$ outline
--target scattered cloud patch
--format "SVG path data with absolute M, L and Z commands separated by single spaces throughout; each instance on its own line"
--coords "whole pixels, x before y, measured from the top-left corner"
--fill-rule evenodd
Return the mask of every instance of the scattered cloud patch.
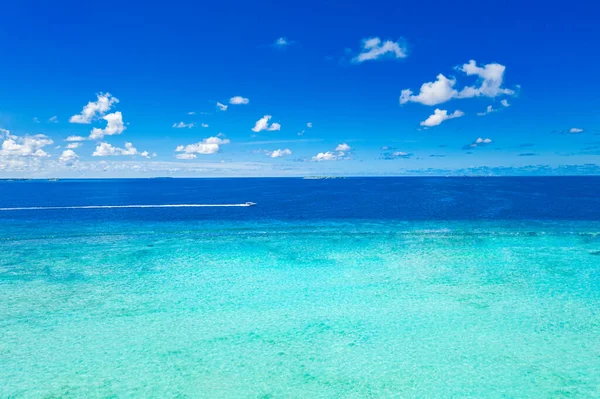
M 110 93 L 98 93 L 97 96 L 97 101 L 94 102 L 90 101 L 87 105 L 83 107 L 82 112 L 79 114 L 74 115 L 69 119 L 70 123 L 86 124 L 90 124 L 93 120 L 107 113 L 111 108 L 115 104 L 119 102 L 117 98 L 112 96 Z
M 139 155 L 138 150 L 134 147 L 132 143 L 128 142 L 125 143 L 125 148 L 115 147 L 108 143 L 103 142 L 98 144 L 95 150 L 92 155 L 96 157 L 113 156 L 126 156 Z
M 273 123 L 269 125 L 269 120 L 273 117 L 270 115 L 265 115 L 255 123 L 255 126 L 251 130 L 257 133 L 264 130 L 265 131 L 278 131 L 281 129 L 281 125 L 278 123 Z
M 33 120 L 34 123 L 40 123 L 39 119 L 36 117 L 34 117 Z
M 463 149 L 471 149 L 479 147 L 487 146 L 493 142 L 493 140 L 489 138 L 482 138 L 480 137 L 471 143 L 467 145 L 463 146 Z
M 69 143 L 66 147 L 68 149 L 74 149 L 78 148 L 82 146 L 82 143 L 80 142 L 71 142 L 73 143 Z
M 202 123 L 201 126 L 203 128 L 207 128 L 210 126 L 208 124 L 204 123 Z
M 501 104 L 505 107 L 509 107 L 510 105 L 508 101 L 509 100 L 504 99 L 502 101 L 501 99 Z
M 414 155 L 412 153 L 401 151 L 397 151 L 392 149 L 388 147 L 383 147 L 382 149 L 383 151 L 380 158 L 386 160 L 405 159 L 410 158 Z
M 407 50 L 405 45 L 399 42 L 395 42 L 390 40 L 383 41 L 378 37 L 373 37 L 371 38 L 363 39 L 361 52 L 357 56 L 352 59 L 352 62 L 359 63 L 370 60 L 375 60 L 383 58 L 392 58 L 396 59 L 405 58 L 407 55 Z
M 307 125 L 308 128 L 312 128 L 313 126 L 312 122 L 308 122 Z
M 217 102 L 216 105 L 218 109 L 222 111 L 226 111 L 228 109 L 228 105 L 223 104 L 219 102 Z
M 119 111 L 103 116 L 103 119 L 107 122 L 107 126 L 104 129 L 94 128 L 92 130 L 89 137 L 92 140 L 96 140 L 104 138 L 106 136 L 117 135 L 122 133 L 126 128 L 123 122 L 122 113 Z
M 86 139 L 85 137 L 73 135 L 66 138 L 65 141 L 70 142 L 76 142 L 85 141 Z
M 196 126 L 196 123 L 189 123 L 187 124 L 183 122 L 178 122 L 180 123 L 175 123 L 171 126 L 174 128 L 192 128 Z
M 197 143 L 184 146 L 185 145 L 180 145 L 176 147 L 175 152 L 181 153 L 176 155 L 176 158 L 181 159 L 195 159 L 197 156 L 197 154 L 206 155 L 214 154 L 220 152 L 220 146 L 225 144 L 229 144 L 230 140 L 215 136 L 207 138 Z
M 31 136 L 27 135 L 23 137 L 12 135 L 7 129 L 0 129 L 0 137 L 2 140 L 2 144 L 0 148 L 0 156 L 12 158 L 27 157 L 33 157 L 40 158 L 49 156 L 43 149 L 45 146 L 53 144 L 53 141 L 47 136 L 40 134 Z
M 250 99 L 239 96 L 235 96 L 231 98 L 230 97 L 229 104 L 236 105 L 242 105 L 249 104 L 249 100 Z
M 585 130 L 581 128 L 571 128 L 569 131 L 569 133 L 578 134 L 576 133 L 581 133 Z
M 476 114 L 479 116 L 484 116 L 491 113 L 498 111 L 495 109 L 490 105 L 489 105 L 484 112 L 480 112 Z
M 270 151 L 265 151 L 265 154 L 270 157 L 272 158 L 276 158 L 283 157 L 288 155 L 292 155 L 292 151 L 288 149 L 276 149 L 278 150 Z
M 312 157 L 312 161 L 333 161 L 337 160 L 350 159 L 350 155 L 352 148 L 346 143 L 341 143 L 336 146 L 335 150 L 331 151 L 323 152 L 318 153 L 316 156 Z
M 188 115 L 196 115 L 196 112 L 195 111 L 191 111 L 186 114 Z
M 421 126 L 430 127 L 437 126 L 446 120 L 457 118 L 464 116 L 464 112 L 457 110 L 450 114 L 445 110 L 435 109 L 434 114 L 430 115 L 426 120 L 420 123 Z
M 58 118 L 57 116 L 53 116 L 48 119 L 48 122 L 53 123 L 58 123 L 59 121 L 58 122 Z

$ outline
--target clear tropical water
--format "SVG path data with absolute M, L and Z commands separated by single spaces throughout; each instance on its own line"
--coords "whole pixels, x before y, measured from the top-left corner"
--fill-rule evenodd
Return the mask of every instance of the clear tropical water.
M 257 206 L 245 208 L 184 208 L 0 211 L 0 397 L 204 397 L 208 398 L 323 397 L 450 397 L 497 398 L 600 397 L 600 178 L 578 178 L 358 178 L 338 180 L 268 179 L 64 181 L 56 182 L 0 182 L 0 207 L 257 202 Z

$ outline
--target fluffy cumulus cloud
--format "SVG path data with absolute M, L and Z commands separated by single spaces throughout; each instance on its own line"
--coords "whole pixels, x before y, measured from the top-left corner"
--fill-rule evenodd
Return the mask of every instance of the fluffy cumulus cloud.
M 346 143 L 342 143 L 338 145 L 335 150 L 337 151 L 346 152 L 350 151 L 351 149 L 351 147 Z
M 326 151 L 328 152 L 321 152 L 312 158 L 315 161 L 333 161 L 338 159 L 337 155 L 330 151 Z
M 504 74 L 506 67 L 503 65 L 496 63 L 487 64 L 482 67 L 478 67 L 476 61 L 472 60 L 457 69 L 469 76 L 473 75 L 479 77 L 479 86 L 470 86 L 466 87 L 459 93 L 458 98 L 468 98 L 481 96 L 490 97 L 495 97 L 499 95 L 512 95 L 516 93 L 513 90 L 502 88 Z
M 72 142 L 68 144 L 66 148 L 70 149 L 74 149 L 78 148 L 83 145 L 82 144 L 81 142 Z
M 573 134 L 580 133 L 581 133 L 585 130 L 581 128 L 572 128 L 568 131 L 571 133 L 575 133 Z
M 112 96 L 110 93 L 98 93 L 97 96 L 97 101 L 94 102 L 90 101 L 87 105 L 83 107 L 82 112 L 79 114 L 74 115 L 68 120 L 72 123 L 85 124 L 89 124 L 95 119 L 107 113 L 111 108 L 115 104 L 119 102 L 117 98 Z
M 219 137 L 209 137 L 197 143 L 184 146 L 184 145 L 177 146 L 175 151 L 180 153 L 176 155 L 176 158 L 181 159 L 195 159 L 197 156 L 197 154 L 206 155 L 214 154 L 219 152 L 221 145 L 228 144 L 231 142 L 227 139 Z
M 257 132 L 257 133 L 264 130 L 265 131 L 278 131 L 281 129 L 281 125 L 279 123 L 275 123 L 269 124 L 269 122 L 272 117 L 271 115 L 265 115 L 255 123 L 255 125 L 252 129 L 252 131 Z
M 116 112 L 103 116 L 103 118 L 107 123 L 107 126 L 103 129 L 97 128 L 93 128 L 90 134 L 89 138 L 92 140 L 96 140 L 104 138 L 106 136 L 117 135 L 122 133 L 126 128 L 124 124 L 121 112 Z
M 42 149 L 46 146 L 54 143 L 49 137 L 40 134 L 38 135 L 20 137 L 12 134 L 7 129 L 0 129 L 0 139 L 2 139 L 2 144 L 0 150 L 0 156 L 9 158 L 32 157 L 40 158 L 50 156 Z
M 278 150 L 270 151 L 265 151 L 265 154 L 270 157 L 272 158 L 276 158 L 283 157 L 287 155 L 291 155 L 292 153 L 292 151 L 288 149 L 276 149 Z
M 453 88 L 457 81 L 454 79 L 448 79 L 442 74 L 438 74 L 436 81 L 424 83 L 421 87 L 418 95 L 413 95 L 413 92 L 409 89 L 402 90 L 400 97 L 400 104 L 405 104 L 408 102 L 415 102 L 427 105 L 436 105 L 447 101 L 456 96 L 459 93 Z
M 78 161 L 79 157 L 73 150 L 69 149 L 63 151 L 59 158 L 59 162 L 62 164 L 67 165 L 72 165 Z
M 201 126 L 203 128 L 207 128 L 210 126 L 206 123 L 202 123 Z
M 409 102 L 414 102 L 426 105 L 435 105 L 443 103 L 453 98 L 494 97 L 501 95 L 514 95 L 515 91 L 502 87 L 506 66 L 495 63 L 487 64 L 482 67 L 477 66 L 476 61 L 472 60 L 456 68 L 458 71 L 462 72 L 468 76 L 477 76 L 478 80 L 478 84 L 474 86 L 467 86 L 459 91 L 455 89 L 456 79 L 446 77 L 442 74 L 438 75 L 436 81 L 424 83 L 421 87 L 419 93 L 415 95 L 410 89 L 402 90 L 400 97 L 400 104 L 405 104 Z M 509 106 L 508 102 L 504 100 L 501 105 Z
M 125 148 L 114 147 L 110 143 L 103 142 L 98 144 L 95 150 L 92 155 L 97 157 L 112 156 L 126 156 L 137 155 L 139 154 L 138 150 L 134 147 L 132 143 L 128 142 L 125 143 Z
M 171 126 L 174 128 L 192 128 L 196 126 L 196 124 L 194 123 L 189 123 L 187 124 L 183 122 L 178 122 L 180 123 L 175 123 Z
M 395 42 L 390 40 L 383 41 L 378 37 L 372 37 L 374 38 L 363 39 L 361 52 L 351 60 L 354 62 L 359 63 L 370 60 L 376 60 L 385 57 L 394 58 L 396 59 L 405 58 L 407 55 L 406 47 L 399 42 Z
M 230 97 L 229 103 L 233 105 L 242 105 L 249 104 L 249 100 L 250 99 L 239 96 L 235 96 L 231 98 Z
M 218 109 L 222 111 L 226 111 L 228 109 L 228 105 L 223 104 L 219 102 L 217 102 L 216 105 Z
M 460 117 L 464 116 L 464 112 L 457 110 L 450 114 L 445 110 L 435 109 L 434 114 L 430 115 L 426 120 L 420 123 L 421 126 L 430 127 L 436 126 L 440 125 L 443 121 Z

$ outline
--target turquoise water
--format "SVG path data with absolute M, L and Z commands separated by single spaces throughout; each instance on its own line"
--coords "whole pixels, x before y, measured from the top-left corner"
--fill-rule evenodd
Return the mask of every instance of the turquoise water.
M 165 220 L 82 221 L 73 216 L 50 222 L 29 217 L 5 221 L 0 233 L 0 397 L 195 397 L 218 398 L 318 397 L 337 398 L 388 397 L 448 397 L 499 398 L 600 397 L 600 225 L 591 221 L 388 221 L 363 219 L 255 221 Z

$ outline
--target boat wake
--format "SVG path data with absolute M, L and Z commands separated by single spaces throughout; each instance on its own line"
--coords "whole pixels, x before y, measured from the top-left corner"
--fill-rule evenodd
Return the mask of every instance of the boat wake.
M 250 202 L 238 204 L 159 204 L 137 205 L 98 205 L 76 206 L 45 206 L 23 207 L 12 207 L 0 208 L 0 211 L 18 211 L 41 210 L 59 210 L 94 209 L 125 209 L 164 208 L 182 208 L 217 207 L 248 207 L 256 205 L 256 203 Z

